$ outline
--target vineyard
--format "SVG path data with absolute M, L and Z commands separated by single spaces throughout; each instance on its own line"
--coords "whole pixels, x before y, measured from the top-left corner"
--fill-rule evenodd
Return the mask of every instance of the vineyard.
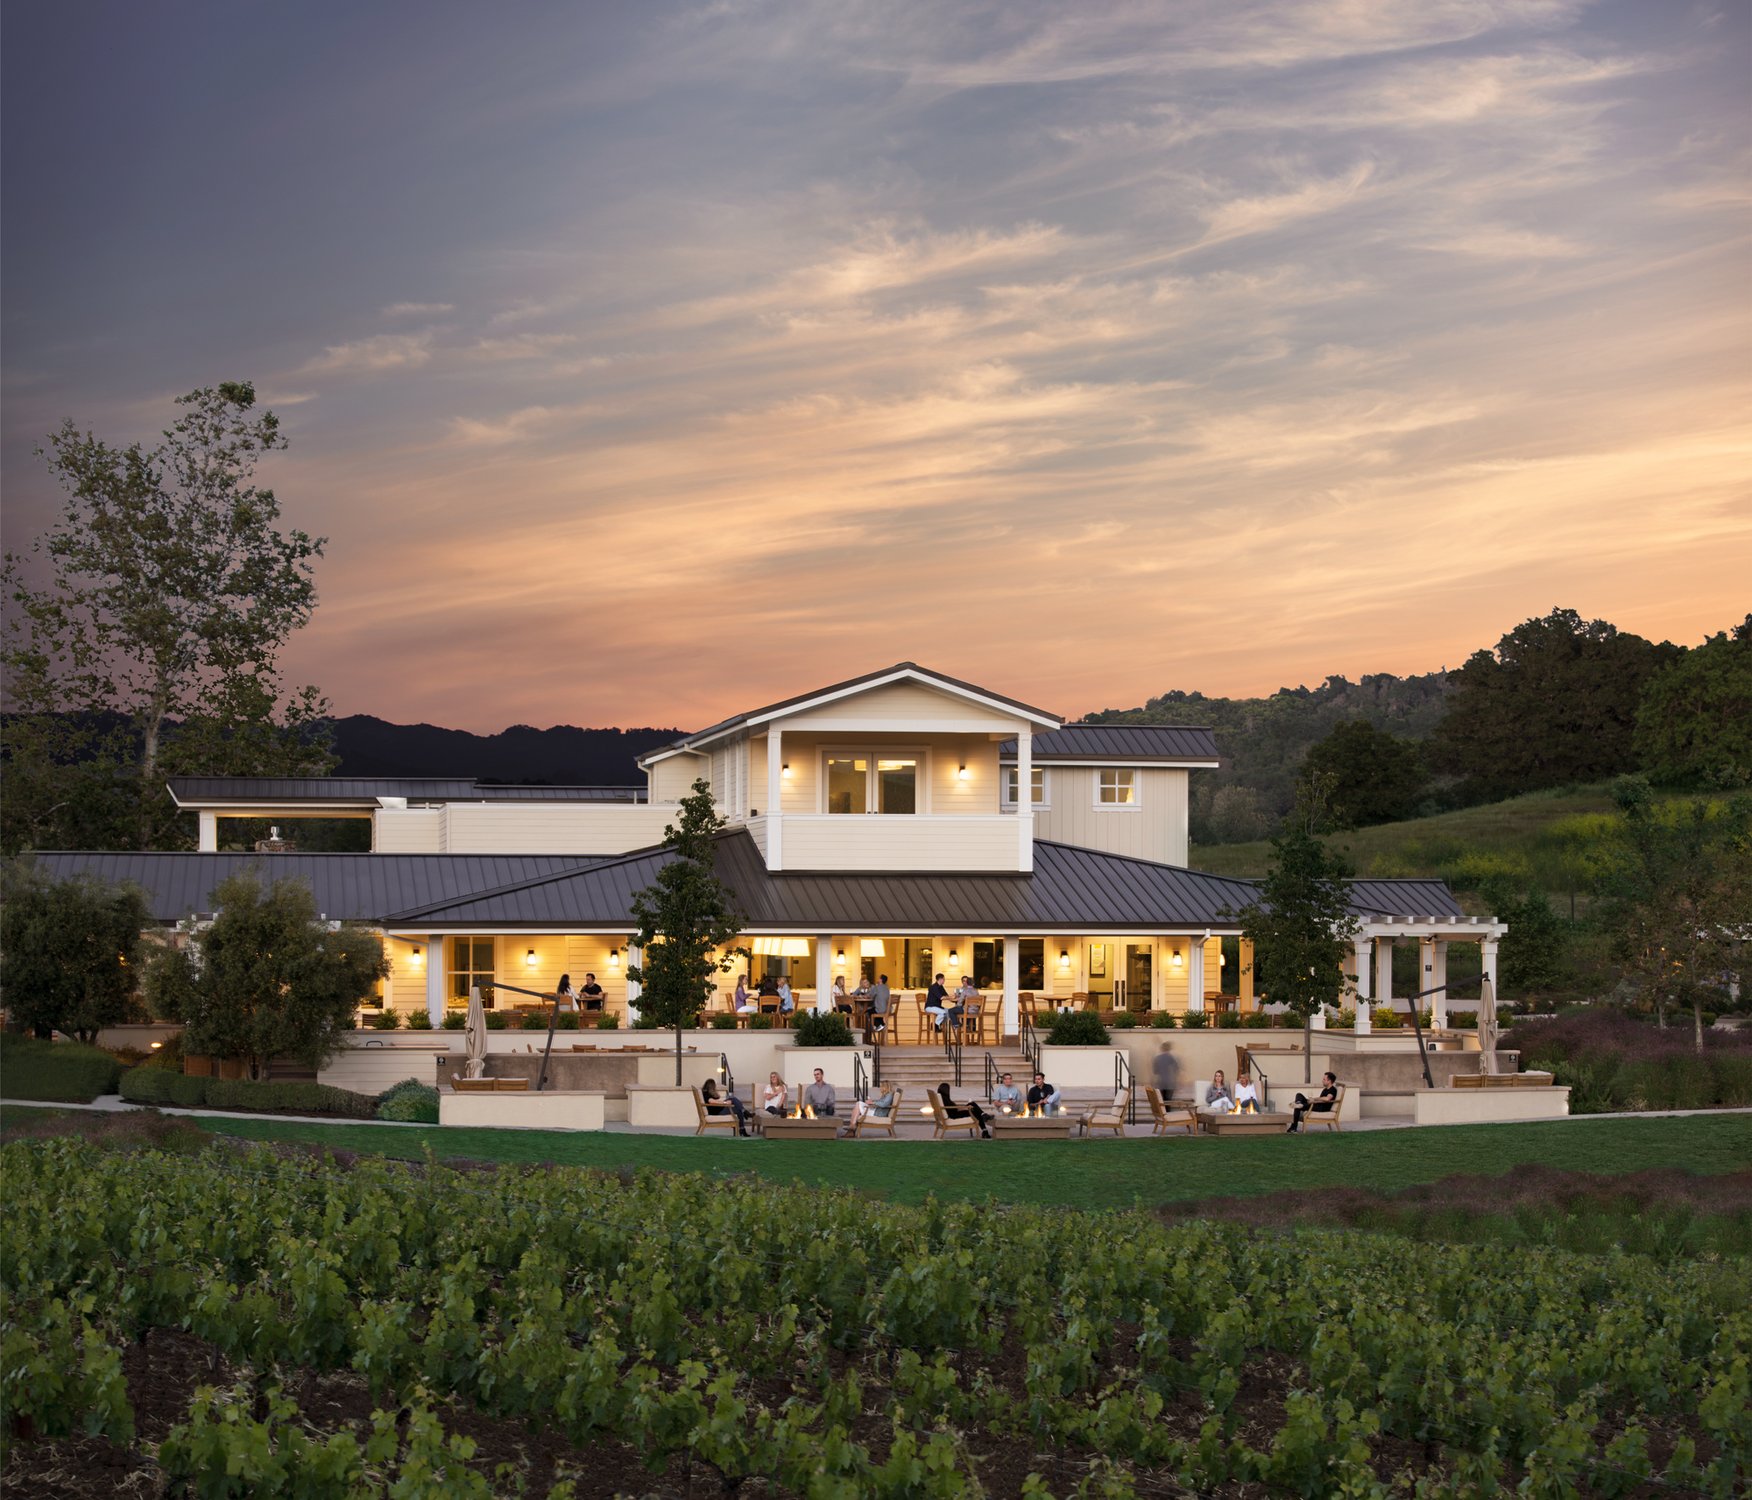
M 3 1463 L 7 1493 L 364 1496 L 790 1494 L 818 1497 L 1028 1495 L 1744 1495 L 1752 1469 L 1752 1323 L 1744 1261 L 1660 1264 L 1642 1258 L 1424 1245 L 1350 1232 L 1278 1233 L 1132 1214 L 880 1204 L 852 1194 L 734 1179 L 556 1169 L 478 1171 L 237 1151 L 178 1156 L 48 1140 L 4 1147 Z

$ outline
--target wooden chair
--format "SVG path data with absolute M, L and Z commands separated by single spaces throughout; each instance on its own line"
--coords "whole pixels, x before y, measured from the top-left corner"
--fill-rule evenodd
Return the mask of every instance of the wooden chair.
M 1129 1098 L 1128 1090 L 1117 1089 L 1110 1104 L 1096 1106 L 1080 1115 L 1078 1120 L 1079 1134 L 1087 1133 L 1101 1129 L 1112 1130 L 1116 1136 L 1123 1136 L 1126 1122 L 1125 1116 Z
M 1190 1134 L 1197 1134 L 1199 1126 L 1197 1113 L 1193 1108 L 1179 1109 L 1171 1108 L 1159 1089 L 1146 1085 L 1145 1092 L 1153 1120 L 1152 1135 L 1160 1136 L 1175 1128 L 1183 1128 Z
M 971 1138 L 978 1135 L 978 1124 L 970 1113 L 964 1117 L 950 1117 L 946 1111 L 939 1095 L 933 1090 L 926 1094 L 934 1122 L 933 1139 L 942 1140 L 951 1131 L 965 1131 Z
M 1073 992 L 1069 998 L 1069 1007 L 1075 1009 L 1090 1009 L 1091 999 L 1089 992 Z
M 987 995 L 982 992 L 975 1000 L 970 1002 L 965 1009 L 962 1018 L 964 1037 L 977 1045 L 984 1045 L 988 1019 L 996 1020 L 1001 1010 L 1001 999 Z
M 860 1137 L 867 1131 L 872 1133 L 881 1132 L 893 1138 L 900 1113 L 904 1088 L 897 1086 L 892 1089 L 894 1100 L 893 1106 L 886 1116 L 879 1117 L 867 1110 L 852 1125 L 848 1133 L 852 1137 Z
M 452 1089 L 457 1092 L 490 1092 L 494 1091 L 497 1080 L 487 1077 L 470 1079 L 459 1076 L 452 1080 Z
M 691 1090 L 696 1107 L 698 1121 L 696 1136 L 705 1134 L 710 1129 L 726 1129 L 734 1136 L 737 1131 L 737 1123 L 734 1111 L 727 1108 L 721 1112 L 709 1112 L 704 1098 L 699 1088 L 695 1086 Z
M 927 992 L 915 992 L 914 997 L 917 1025 L 917 1031 L 916 1040 L 923 1045 L 929 1038 L 928 1022 L 925 1012 L 925 1008 L 929 998 Z
M 1303 1115 L 1302 1125 L 1305 1130 L 1314 1126 L 1322 1126 L 1332 1131 L 1339 1131 L 1347 1094 L 1347 1086 L 1341 1082 L 1337 1084 L 1337 1093 L 1330 1110 L 1318 1111 L 1311 1109 Z
M 1026 991 L 1020 991 L 1018 996 L 1019 1004 L 1019 1015 L 1033 1024 L 1037 1017 L 1036 997 L 1034 992 Z

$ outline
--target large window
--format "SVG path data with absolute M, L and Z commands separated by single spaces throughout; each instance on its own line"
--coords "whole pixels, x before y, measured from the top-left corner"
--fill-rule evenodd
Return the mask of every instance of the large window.
M 494 979 L 494 939 L 490 937 L 461 937 L 450 938 L 449 973 L 449 994 L 452 1001 L 466 1005 L 472 986 L 490 987 Z M 494 1003 L 491 997 L 483 997 L 484 1007 L 491 1009 Z
M 1097 806 L 1137 806 L 1136 773 L 1133 769 L 1102 768 L 1099 772 L 1097 787 Z
M 1047 793 L 1047 781 L 1045 768 L 1034 766 L 1031 770 L 1032 786 L 1032 804 L 1036 807 L 1046 807 L 1050 805 Z M 1008 767 L 1005 772 L 1004 785 L 1004 804 L 1011 807 L 1016 806 L 1019 777 L 1019 767 Z
M 825 810 L 830 814 L 914 814 L 920 812 L 921 760 L 919 755 L 895 754 L 879 757 L 845 754 L 829 754 L 824 757 Z
M 901 944 L 900 984 L 906 988 L 915 991 L 928 989 L 933 977 L 933 950 L 929 940 L 904 939 Z
M 976 987 L 987 990 L 1001 989 L 1003 982 L 1003 940 L 990 941 L 975 941 L 972 945 L 972 976 Z M 1019 968 L 1018 989 L 1039 993 L 1045 989 L 1045 940 L 1022 938 L 1018 945 Z

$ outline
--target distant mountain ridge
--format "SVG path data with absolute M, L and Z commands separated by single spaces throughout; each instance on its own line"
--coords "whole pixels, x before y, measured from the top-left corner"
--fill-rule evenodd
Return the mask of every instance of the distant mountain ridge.
M 396 724 L 368 715 L 354 715 L 331 720 L 337 763 L 333 775 L 369 777 L 470 777 L 502 783 L 562 785 L 644 785 L 635 757 L 679 738 L 684 731 L 664 728 L 590 729 L 562 726 L 543 729 L 517 724 L 495 734 L 482 735 L 425 724 Z

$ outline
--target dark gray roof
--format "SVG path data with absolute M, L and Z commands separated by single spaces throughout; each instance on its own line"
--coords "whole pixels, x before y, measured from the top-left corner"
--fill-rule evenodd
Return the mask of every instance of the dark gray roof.
M 1063 760 L 1109 759 L 1134 764 L 1169 761 L 1203 761 L 1215 764 L 1220 756 L 1211 729 L 1198 727 L 1121 724 L 1070 724 L 1058 729 L 1035 732 L 1031 738 L 1031 757 L 1034 764 Z M 1017 757 L 1017 741 L 1009 740 L 1000 743 L 1000 762 L 1014 762 Z
M 737 714 L 654 750 L 645 752 L 637 759 L 643 765 L 650 757 L 715 737 L 751 719 L 774 713 L 824 695 L 844 691 L 903 672 L 912 672 L 1014 707 L 1030 715 L 1058 720 L 1063 717 L 978 685 L 905 661 Z
M 1376 879 L 1356 879 L 1352 884 L 1352 907 L 1360 913 L 1386 916 L 1461 917 L 1465 914 L 1445 882 L 1438 879 L 1404 878 Z
M 464 778 L 251 777 L 187 776 L 168 778 L 173 796 L 181 803 L 240 802 L 244 803 L 349 802 L 365 807 L 375 806 L 379 798 L 404 798 L 417 801 L 629 802 L 644 799 L 644 786 L 564 786 L 487 784 Z
M 231 874 L 253 865 L 267 878 L 299 877 L 309 881 L 319 910 L 334 919 L 378 922 L 388 912 L 426 902 L 437 902 L 576 869 L 591 862 L 588 855 L 317 854 L 60 852 L 36 855 L 37 863 L 55 880 L 85 873 L 111 883 L 128 882 L 144 890 L 154 920 L 174 923 L 194 911 L 213 911 L 212 889 Z

